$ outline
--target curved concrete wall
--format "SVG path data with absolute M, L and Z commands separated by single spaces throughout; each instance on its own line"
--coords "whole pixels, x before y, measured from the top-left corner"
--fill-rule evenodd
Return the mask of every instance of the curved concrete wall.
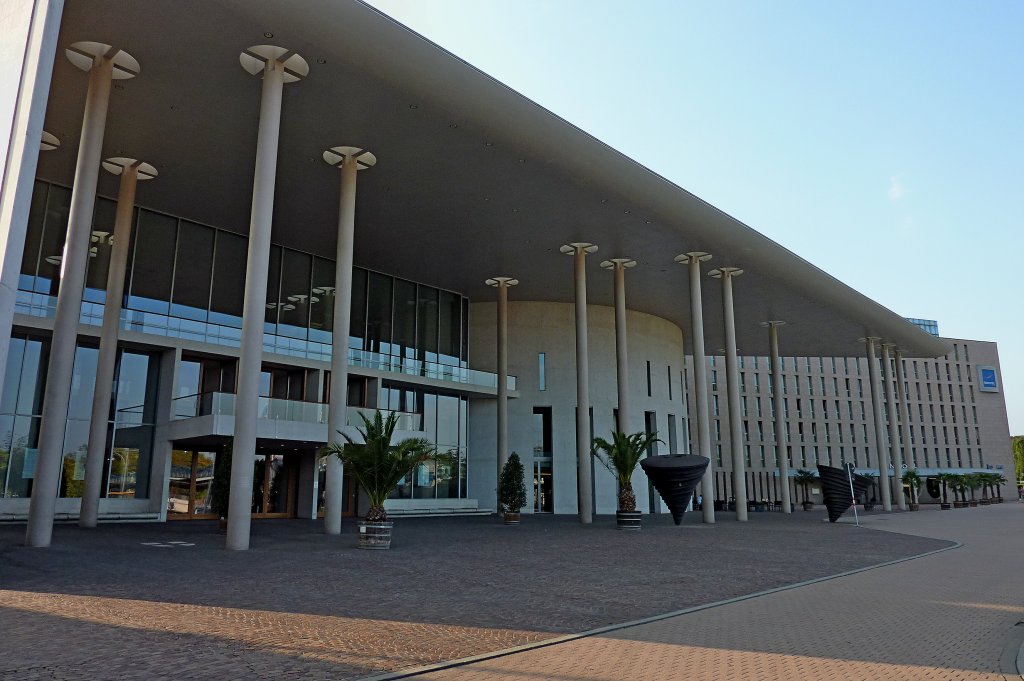
M 533 512 L 533 496 L 531 466 L 534 446 L 538 442 L 533 407 L 552 407 L 554 512 L 572 514 L 577 513 L 576 486 L 575 421 L 576 390 L 574 306 L 568 303 L 509 301 L 509 373 L 518 378 L 518 397 L 509 399 L 509 448 L 519 453 L 527 469 L 528 506 L 523 512 Z M 644 431 L 646 411 L 656 413 L 656 429 L 664 442 L 658 445 L 658 453 L 669 453 L 669 413 L 675 416 L 677 451 L 688 452 L 686 399 L 682 381 L 684 355 L 682 330 L 675 324 L 653 315 L 628 311 L 627 320 L 630 379 L 630 432 Z M 589 306 L 590 398 L 593 411 L 593 433 L 607 439 L 614 426 L 614 410 L 617 406 L 615 355 L 614 311 L 611 307 Z M 478 398 L 469 402 L 469 493 L 485 508 L 495 508 L 496 458 L 496 401 Z M 470 364 L 475 368 L 496 371 L 496 304 L 480 302 L 470 306 Z M 597 461 L 594 470 L 596 510 L 603 515 L 616 512 L 615 478 Z M 649 511 L 648 483 L 639 466 L 633 478 L 639 510 Z M 539 353 L 545 353 L 546 390 L 539 387 Z M 650 397 L 648 393 L 647 362 L 651 373 Z

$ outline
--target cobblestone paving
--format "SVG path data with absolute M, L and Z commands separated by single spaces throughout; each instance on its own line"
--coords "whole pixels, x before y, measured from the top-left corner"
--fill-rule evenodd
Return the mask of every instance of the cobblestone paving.
M 1001 674 L 1000 655 L 1023 639 L 1016 625 L 1024 626 L 1024 535 L 1020 531 L 1024 506 L 1017 503 L 948 512 L 932 511 L 869 518 L 869 527 L 963 541 L 964 547 L 931 556 L 613 632 L 421 676 L 426 681 L 489 681 L 536 678 L 560 680 L 679 679 L 789 679 L 970 680 L 1020 679 L 1019 674 Z M 863 530 L 866 536 L 877 537 L 885 533 Z
M 210 523 L 108 525 L 92 531 L 58 525 L 51 549 L 31 549 L 20 546 L 24 526 L 0 526 L 0 678 L 34 679 L 213 678 L 352 678 L 472 655 L 718 600 L 947 546 L 940 540 L 869 531 L 821 522 L 822 511 L 789 515 L 752 513 L 751 523 L 738 524 L 723 516 L 716 526 L 703 526 L 694 515 L 677 529 L 667 517 L 645 518 L 645 529 L 639 534 L 617 532 L 609 518 L 584 528 L 568 517 L 526 517 L 521 527 L 503 527 L 492 518 L 398 519 L 392 552 L 356 551 L 350 522 L 341 538 L 326 538 L 315 523 L 301 521 L 255 521 L 251 551 L 228 552 Z

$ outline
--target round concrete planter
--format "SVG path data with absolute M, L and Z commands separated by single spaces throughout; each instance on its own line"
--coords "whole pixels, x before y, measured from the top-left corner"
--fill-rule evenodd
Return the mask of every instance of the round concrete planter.
M 911 503 L 908 505 L 910 511 L 919 511 L 920 507 L 918 503 Z
M 622 530 L 637 531 L 641 529 L 642 523 L 642 514 L 638 511 L 617 511 L 616 514 L 617 529 Z
M 371 522 L 361 521 L 358 525 L 357 547 L 361 549 L 378 550 L 386 550 L 390 548 L 392 535 L 393 522 Z
M 968 502 L 970 507 L 977 507 L 980 503 L 976 500 L 971 500 Z
M 948 503 L 941 503 L 940 505 L 940 509 L 943 510 L 952 510 L 952 505 Z
M 954 501 L 953 504 L 953 508 L 958 509 L 966 508 L 968 507 L 968 503 L 961 501 Z
M 503 515 L 504 524 L 509 525 L 516 525 L 520 524 L 521 516 L 519 512 L 505 512 Z

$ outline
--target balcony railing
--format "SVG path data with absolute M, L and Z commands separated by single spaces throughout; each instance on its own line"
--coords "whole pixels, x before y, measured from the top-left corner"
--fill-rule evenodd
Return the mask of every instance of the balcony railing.
M 389 355 L 359 349 L 348 349 L 349 365 L 476 386 L 497 388 L 497 374 L 448 364 Z M 122 309 L 120 325 L 122 329 L 161 336 L 179 338 L 237 348 L 240 344 L 241 329 L 234 327 L 173 317 L 166 315 L 130 309 Z M 264 333 L 264 350 L 269 353 L 326 361 L 331 359 L 332 344 L 290 338 Z M 51 318 L 55 316 L 56 296 L 18 290 L 16 312 L 44 318 Z M 83 301 L 80 323 L 98 326 L 102 324 L 103 304 Z M 508 376 L 508 390 L 515 390 L 517 382 L 515 376 Z
M 328 404 L 266 397 L 260 396 L 258 400 L 258 419 L 291 421 L 326 425 L 328 421 Z M 225 416 L 235 416 L 236 394 L 221 392 L 207 392 L 172 399 L 172 418 L 176 420 L 212 415 Z M 393 412 L 389 410 L 379 410 L 386 415 L 392 413 L 398 414 L 397 429 L 408 431 L 421 431 L 423 427 L 423 415 L 418 413 L 402 412 Z M 358 414 L 364 414 L 370 419 L 377 409 L 357 407 L 348 407 L 347 412 L 346 425 L 359 427 L 364 424 Z

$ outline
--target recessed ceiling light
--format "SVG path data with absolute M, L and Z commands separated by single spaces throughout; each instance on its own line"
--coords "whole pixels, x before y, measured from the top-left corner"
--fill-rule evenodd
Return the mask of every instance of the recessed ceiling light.
M 525 159 L 521 158 L 519 159 L 519 163 L 525 163 Z
M 631 212 L 631 211 L 627 209 L 628 210 L 624 210 L 624 214 L 630 214 Z
M 322 65 L 327 63 L 326 59 L 321 58 L 317 58 L 317 63 Z
M 413 104 L 409 104 L 409 109 L 415 110 L 418 109 L 418 105 Z
M 490 201 L 490 198 L 488 197 L 484 197 L 483 201 L 488 202 Z
M 493 145 L 493 142 L 487 141 L 485 142 L 485 146 L 490 147 L 494 146 Z
M 645 220 L 645 224 L 652 224 L 652 221 L 650 220 Z
M 273 38 L 274 36 L 274 34 L 270 32 L 264 32 L 263 36 L 266 38 Z
M 512 211 L 514 213 L 518 213 L 519 211 L 519 209 L 517 208 L 513 208 Z
M 602 199 L 601 202 L 603 204 L 607 204 L 608 200 L 606 199 Z
M 459 126 L 455 123 L 450 123 L 449 126 L 450 128 L 454 129 L 458 127 Z

